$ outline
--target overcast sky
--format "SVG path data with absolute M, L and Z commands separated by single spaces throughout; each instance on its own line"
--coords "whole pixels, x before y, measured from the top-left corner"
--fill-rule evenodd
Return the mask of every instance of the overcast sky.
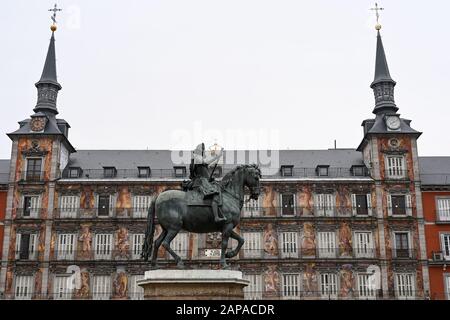
M 62 86 L 58 99 L 59 116 L 71 124 L 69 139 L 77 149 L 153 149 L 192 148 L 203 139 L 208 145 L 215 141 L 227 148 L 331 149 L 336 138 L 338 148 L 356 148 L 362 139 L 362 121 L 373 116 L 374 98 L 369 85 L 373 79 L 376 41 L 375 16 L 370 9 L 375 1 L 361 0 L 269 0 L 179 0 L 75 1 L 64 0 L 57 3 L 63 10 L 58 16 L 59 28 L 55 35 L 56 41 L 58 79 Z M 450 1 L 383 0 L 378 3 L 386 9 L 381 13 L 382 35 L 391 74 L 397 82 L 395 97 L 401 116 L 412 120 L 412 127 L 424 133 L 419 140 L 419 155 L 450 155 L 449 130 L 450 108 L 450 27 L 448 21 Z M 30 117 L 36 102 L 35 84 L 41 75 L 50 36 L 50 9 L 55 1 L 2 1 L 0 16 L 2 47 L 0 51 L 0 99 L 2 106 L 0 120 L 0 158 L 10 158 L 11 141 L 5 134 L 18 128 L 17 121 Z

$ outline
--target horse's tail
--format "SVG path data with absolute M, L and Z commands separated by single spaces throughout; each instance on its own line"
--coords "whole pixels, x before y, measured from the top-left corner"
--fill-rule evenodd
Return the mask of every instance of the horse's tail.
M 155 229 L 155 207 L 156 199 L 155 199 L 151 201 L 151 204 L 148 210 L 147 224 L 147 228 L 145 233 L 145 237 L 142 250 L 141 256 L 145 261 L 149 261 L 148 260 L 151 255 L 152 251 L 153 241 Z

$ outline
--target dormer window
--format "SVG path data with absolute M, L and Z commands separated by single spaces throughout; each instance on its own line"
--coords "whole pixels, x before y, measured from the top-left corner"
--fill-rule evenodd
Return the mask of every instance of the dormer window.
M 353 165 L 351 168 L 351 172 L 353 176 L 365 176 L 366 174 L 365 166 L 361 165 Z
M 104 178 L 112 178 L 116 177 L 117 173 L 117 169 L 114 167 L 103 167 L 104 173 Z
M 329 165 L 318 165 L 316 168 L 316 172 L 318 176 L 328 176 L 329 174 Z
M 81 168 L 79 167 L 70 167 L 68 171 L 68 178 L 79 178 L 81 175 Z
M 292 177 L 293 175 L 293 165 L 282 165 L 281 168 L 281 176 L 286 177 Z
M 141 178 L 149 178 L 150 176 L 150 167 L 138 167 L 138 177 Z
M 182 166 L 176 166 L 174 167 L 174 171 L 175 177 L 181 178 L 179 177 L 185 177 L 186 175 L 186 167 Z

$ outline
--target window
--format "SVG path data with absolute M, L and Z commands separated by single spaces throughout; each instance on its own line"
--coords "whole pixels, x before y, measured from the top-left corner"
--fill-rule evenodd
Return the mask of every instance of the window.
M 112 235 L 110 234 L 96 234 L 95 237 L 95 259 L 110 259 L 111 257 L 112 245 Z
M 400 258 L 406 258 L 410 256 L 409 240 L 409 236 L 408 232 L 396 232 L 394 233 L 395 241 L 395 257 Z
M 150 176 L 150 167 L 138 167 L 138 177 L 141 178 L 149 178 Z
M 186 258 L 188 254 L 188 233 L 186 232 L 180 232 L 182 233 L 178 233 L 171 243 L 170 246 L 175 252 L 178 255 L 182 258 Z
M 244 258 L 260 258 L 262 255 L 262 234 L 259 232 L 244 232 L 242 236 L 245 240 L 243 247 Z
M 437 205 L 438 217 L 439 221 L 450 221 L 450 198 L 438 198 L 437 201 Z
M 79 167 L 70 167 L 68 171 L 68 178 L 79 178 L 81 175 L 81 168 Z
M 147 216 L 148 210 L 151 204 L 152 198 L 151 196 L 141 195 L 136 195 L 134 196 L 133 197 L 133 217 L 138 218 L 146 218 Z
M 80 206 L 79 201 L 79 196 L 70 196 L 66 195 L 60 197 L 60 218 L 76 218 L 78 210 Z
M 145 234 L 133 234 L 132 237 L 132 259 L 140 259 L 143 245 L 145 237 Z
M 300 296 L 300 278 L 299 274 L 283 274 L 282 281 L 283 279 L 282 286 L 282 295 L 283 297 L 288 299 L 297 298 Z
M 364 216 L 371 215 L 372 211 L 371 198 L 371 194 L 352 194 L 352 210 L 354 215 L 360 215 Z
M 386 159 L 386 166 L 387 178 L 392 178 L 396 179 L 405 177 L 405 172 L 404 157 L 402 156 L 387 156 Z
M 324 258 L 332 258 L 336 257 L 336 236 L 335 232 L 318 232 L 318 243 L 319 257 Z
M 110 195 L 99 195 L 98 198 L 98 216 L 109 216 L 110 214 L 111 205 L 110 202 Z
M 71 299 L 72 295 L 72 293 L 71 286 L 68 285 L 72 278 L 68 276 L 55 276 L 54 280 L 53 297 L 55 299 L 60 300 L 64 300 Z
M 337 275 L 333 273 L 321 273 L 320 276 L 320 293 L 322 298 L 336 298 L 338 289 L 337 288 Z
M 57 255 L 57 259 L 60 260 L 74 260 L 76 234 L 58 234 Z
M 38 196 L 24 196 L 23 199 L 23 217 L 35 218 L 39 217 L 40 197 Z
M 412 213 L 411 196 L 409 195 L 388 195 L 387 201 L 388 207 L 388 214 L 391 215 L 397 215 L 402 216 L 407 215 L 411 215 Z
M 441 241 L 442 253 L 445 260 L 450 260 L 450 234 L 441 234 Z
M 282 232 L 281 234 L 280 232 L 281 248 L 281 253 L 283 258 L 298 258 L 298 233 L 296 232 Z
M 406 274 L 400 273 L 402 274 L 396 274 L 395 278 L 396 282 L 396 286 L 397 296 L 400 299 L 405 299 L 414 298 L 415 296 L 415 289 L 414 278 L 413 274 Z
M 97 275 L 93 276 L 93 287 L 92 285 L 93 290 L 93 294 L 92 296 L 94 300 L 106 300 L 110 298 L 111 292 L 111 280 L 110 276 L 106 275 Z
M 186 167 L 182 166 L 184 167 L 175 166 L 177 167 L 174 167 L 174 171 L 175 177 L 185 177 L 186 175 Z
M 450 300 L 450 275 L 446 275 L 448 276 L 445 276 L 445 284 L 447 296 L 447 300 Z
M 285 166 L 281 166 L 281 175 L 284 177 L 292 177 L 293 175 L 293 166 L 291 165 L 283 165 Z
M 142 275 L 133 275 L 129 277 L 130 288 L 129 289 L 129 295 L 131 300 L 143 300 L 144 298 L 144 291 L 143 287 L 139 286 L 137 283 L 137 281 L 141 280 L 145 277 Z
M 42 163 L 42 159 L 40 158 L 28 158 L 27 161 L 26 180 L 29 181 L 40 181 L 41 179 Z
M 262 299 L 263 284 L 262 283 L 262 276 L 258 274 L 246 274 L 248 275 L 244 275 L 244 279 L 249 281 L 250 282 L 248 286 L 244 287 L 244 299 L 249 300 L 258 300 Z
M 116 177 L 117 173 L 117 171 L 115 167 L 103 167 L 104 178 L 112 178 Z
M 15 293 L 14 295 L 15 299 L 20 300 L 25 300 L 30 299 L 32 298 L 33 286 L 33 276 L 16 276 L 15 281 Z
M 16 259 L 25 260 L 35 260 L 37 257 L 37 234 L 23 233 L 16 233 Z
M 243 215 L 245 217 L 253 217 L 260 216 L 260 212 L 259 199 L 257 200 L 251 199 L 250 201 L 250 195 L 246 195 L 248 194 L 244 195 Z
M 318 176 L 329 176 L 329 166 L 327 165 L 320 165 L 316 167 L 316 171 Z
M 366 167 L 364 166 L 359 166 L 355 165 L 351 167 L 351 171 L 354 177 L 355 176 L 365 176 L 366 174 Z
M 374 248 L 372 238 L 372 233 L 370 232 L 355 232 L 354 250 L 356 258 L 370 258 L 374 256 Z
M 314 197 L 314 203 L 315 211 L 317 216 L 333 216 L 334 214 L 335 200 L 334 194 L 315 194 Z
M 376 297 L 376 288 L 372 283 L 372 279 L 375 275 L 368 274 L 364 273 L 365 274 L 358 274 L 357 277 L 358 291 L 358 295 L 360 299 L 375 299 Z
M 281 194 L 281 200 L 282 204 L 281 213 L 283 216 L 290 216 L 295 215 L 295 203 L 294 194 L 291 193 Z

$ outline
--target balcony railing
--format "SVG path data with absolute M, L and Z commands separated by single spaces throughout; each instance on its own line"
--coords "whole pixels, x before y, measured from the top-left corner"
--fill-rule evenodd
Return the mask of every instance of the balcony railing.
M 289 207 L 257 207 L 249 209 L 243 208 L 242 213 L 242 218 L 274 217 L 287 217 L 285 218 L 302 216 L 309 217 L 313 216 L 316 217 L 347 217 L 351 216 L 366 217 L 364 216 L 370 217 L 375 208 L 371 207 L 361 210 L 361 208 L 342 206 L 330 206 L 326 207 L 314 206 L 307 207 L 299 206 L 293 206 Z
M 417 250 L 415 249 L 392 249 L 392 255 L 393 259 L 416 259 L 417 257 Z
M 240 257 L 244 259 L 275 259 L 312 259 L 310 258 L 320 259 L 372 259 L 376 258 L 376 249 L 362 248 L 353 248 L 345 249 L 337 247 L 335 248 L 314 248 L 310 249 L 298 248 L 287 250 L 281 247 L 276 252 L 272 252 L 262 249 L 241 249 L 240 253 Z
M 385 172 L 385 179 L 398 180 L 402 180 L 409 179 L 409 171 L 407 170 L 392 170 L 386 169 Z
M 42 217 L 42 213 L 47 209 L 45 208 L 16 208 L 15 211 L 16 215 L 16 219 L 38 219 Z
M 449 223 L 450 225 L 450 209 L 437 209 L 439 210 L 435 210 L 436 220 L 437 218 L 436 222 L 443 223 Z
M 82 208 L 72 209 L 68 209 L 54 208 L 54 218 L 59 219 L 81 219 L 104 218 L 128 218 L 145 219 L 147 216 L 148 209 L 136 208 L 107 208 L 109 209 L 100 208 L 80 209 Z
M 46 172 L 44 171 L 20 171 L 19 174 L 19 181 L 30 182 L 41 182 L 45 181 L 46 177 Z

